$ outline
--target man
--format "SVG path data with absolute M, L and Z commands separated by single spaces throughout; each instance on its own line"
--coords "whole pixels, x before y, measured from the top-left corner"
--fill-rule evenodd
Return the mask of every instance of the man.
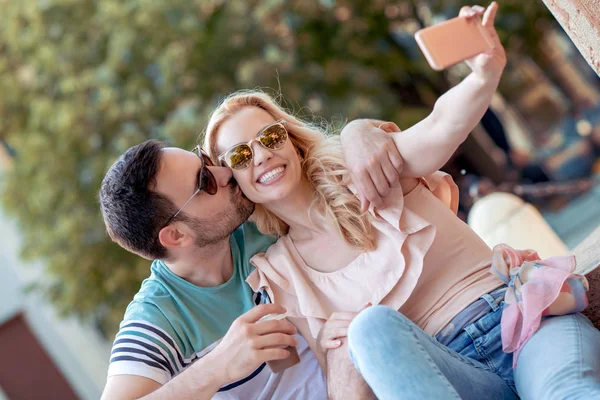
M 147 141 L 128 150 L 109 170 L 102 184 L 100 202 L 108 233 L 113 240 L 126 249 L 148 259 L 154 259 L 149 277 L 128 307 L 113 346 L 104 399 L 160 398 L 197 399 L 224 398 L 280 399 L 326 398 L 324 379 L 316 360 L 293 326 L 287 320 L 258 321 L 266 315 L 286 312 L 282 307 L 271 304 L 262 295 L 252 293 L 244 281 L 252 269 L 247 261 L 254 254 L 265 250 L 276 239 L 260 235 L 253 224 L 243 222 L 253 213 L 254 205 L 245 198 L 233 180 L 229 169 L 212 165 L 210 159 L 198 148 L 196 153 L 166 147 L 159 141 Z M 393 141 L 377 128 L 381 123 L 374 121 L 354 121 L 341 132 L 345 155 L 352 167 L 353 179 L 364 194 L 364 206 L 370 201 L 377 205 L 397 180 L 403 164 Z M 278 374 L 272 374 L 264 362 L 286 358 L 290 353 L 283 348 L 295 345 L 302 362 Z

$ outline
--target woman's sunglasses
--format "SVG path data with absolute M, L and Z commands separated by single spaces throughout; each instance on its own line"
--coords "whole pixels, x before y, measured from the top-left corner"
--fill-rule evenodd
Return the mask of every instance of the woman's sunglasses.
M 183 206 L 169 219 L 165 225 L 166 226 L 178 215 L 179 215 L 184 208 L 200 191 L 205 190 L 209 195 L 214 195 L 217 193 L 218 187 L 215 177 L 207 167 L 214 165 L 207 153 L 205 153 L 200 146 L 196 146 L 192 151 L 201 159 L 201 167 L 197 176 L 197 189 Z
M 219 162 L 225 162 L 231 169 L 238 170 L 242 170 L 248 168 L 251 163 L 254 156 L 251 144 L 256 141 L 269 150 L 278 150 L 282 148 L 286 142 L 288 137 L 288 133 L 285 124 L 285 120 L 279 120 L 261 130 L 255 138 L 246 143 L 236 144 L 218 156 Z

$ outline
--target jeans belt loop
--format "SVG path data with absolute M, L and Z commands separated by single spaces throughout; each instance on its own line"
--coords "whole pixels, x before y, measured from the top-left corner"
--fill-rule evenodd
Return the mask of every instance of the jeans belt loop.
M 485 300 L 488 304 L 494 313 L 496 311 L 501 307 L 499 305 L 493 297 L 489 294 L 485 294 L 481 296 L 481 299 Z

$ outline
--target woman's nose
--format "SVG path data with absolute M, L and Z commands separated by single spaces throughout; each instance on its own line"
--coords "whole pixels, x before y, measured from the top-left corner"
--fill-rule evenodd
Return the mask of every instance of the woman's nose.
M 270 159 L 272 155 L 271 151 L 263 146 L 257 141 L 256 141 L 252 143 L 252 148 L 254 155 L 254 166 L 258 166 Z

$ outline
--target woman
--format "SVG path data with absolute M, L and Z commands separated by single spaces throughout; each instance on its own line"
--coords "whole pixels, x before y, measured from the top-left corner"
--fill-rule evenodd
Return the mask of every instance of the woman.
M 253 218 L 261 231 L 282 237 L 263 255 L 255 256 L 252 261 L 257 268 L 248 281 L 254 289 L 266 288 L 274 301 L 285 306 L 292 321 L 307 340 L 323 367 L 325 350 L 339 346 L 339 339 L 345 336 L 352 317 L 340 311 L 358 312 L 368 303 L 391 307 L 373 307 L 361 313 L 356 319 L 375 317 L 374 321 L 389 321 L 377 327 L 382 338 L 390 341 L 392 348 L 410 350 L 405 357 L 401 351 L 385 354 L 396 377 L 385 379 L 369 376 L 369 365 L 356 365 L 378 398 L 396 398 L 401 392 L 408 396 L 454 398 L 515 398 L 511 354 L 502 353 L 499 335 L 500 303 L 504 294 L 504 282 L 488 273 L 492 253 L 480 238 L 456 217 L 457 190 L 450 177 L 438 171 L 477 123 L 489 105 L 507 60 L 492 24 L 498 5 L 492 3 L 483 16 L 483 24 L 497 44 L 492 53 L 477 56 L 468 63 L 474 72 L 440 98 L 430 116 L 406 131 L 392 134 L 404 161 L 404 170 L 399 184 L 385 199 L 385 207 L 362 213 L 359 200 L 355 196 L 337 140 L 307 125 L 285 112 L 262 92 L 235 93 L 214 111 L 207 128 L 205 145 L 213 158 L 232 168 L 234 177 L 245 195 L 257 204 Z M 526 398 L 539 398 L 539 381 L 518 370 L 515 375 L 520 395 Z M 591 338 L 589 350 L 600 356 L 600 336 L 577 316 L 561 317 Z M 563 325 L 554 323 L 549 337 L 561 337 L 573 353 L 583 354 L 575 338 L 564 339 Z M 600 366 L 587 364 L 576 356 L 576 361 L 592 371 L 593 380 L 586 390 L 598 385 Z M 493 353 L 485 356 L 476 352 L 482 341 L 491 341 Z M 461 14 L 473 18 L 483 14 L 483 8 L 461 9 Z M 426 383 L 414 386 L 415 373 L 427 376 Z M 465 337 L 462 328 L 480 333 Z M 588 385 L 588 381 L 574 379 L 573 385 Z M 382 128 L 398 131 L 397 127 L 387 124 Z

